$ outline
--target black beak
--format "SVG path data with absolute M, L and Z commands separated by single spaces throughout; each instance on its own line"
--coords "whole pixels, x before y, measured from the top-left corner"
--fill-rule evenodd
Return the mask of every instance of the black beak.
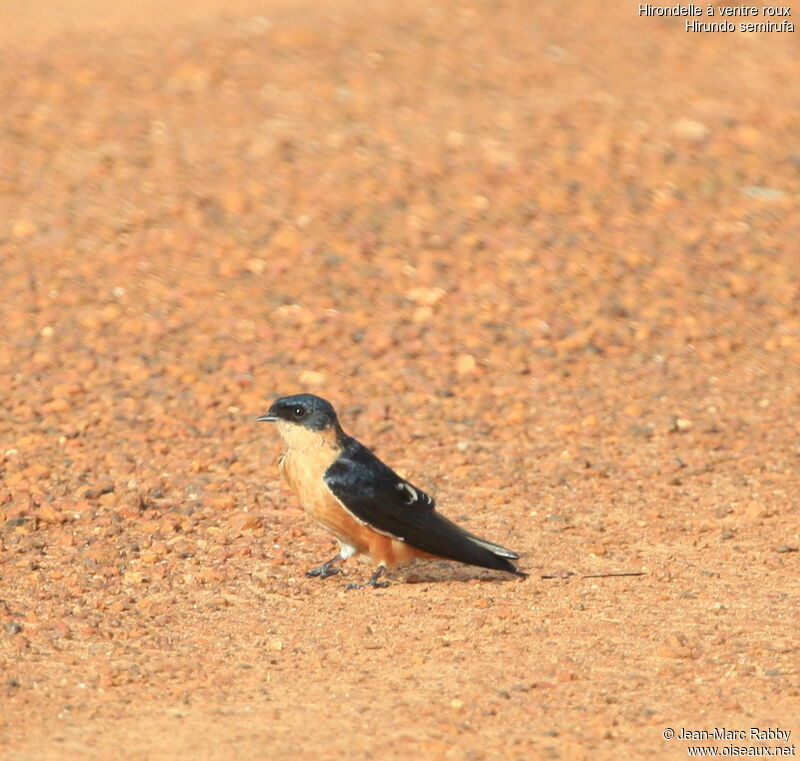
M 274 422 L 280 419 L 277 416 L 269 412 L 256 418 L 256 422 Z

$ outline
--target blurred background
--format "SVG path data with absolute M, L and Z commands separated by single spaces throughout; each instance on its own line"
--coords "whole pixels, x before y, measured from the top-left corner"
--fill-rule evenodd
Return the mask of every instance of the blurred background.
M 0 10 L 0 329 L 3 549 L 21 611 L 35 587 L 46 618 L 69 617 L 75 603 L 46 591 L 73 584 L 82 596 L 101 578 L 83 639 L 99 636 L 116 594 L 145 585 L 156 609 L 142 631 L 168 626 L 164 600 L 191 620 L 190 601 L 255 575 L 272 590 L 328 552 L 327 540 L 308 528 L 271 464 L 279 442 L 253 419 L 277 396 L 303 391 L 321 394 L 336 404 L 345 427 L 441 501 L 446 513 L 523 552 L 533 573 L 580 562 L 586 572 L 693 565 L 681 552 L 730 552 L 719 535 L 739 536 L 749 561 L 784 581 L 797 542 L 800 362 L 800 95 L 795 33 L 687 33 L 682 19 L 639 17 L 636 3 L 471 0 L 467 2 L 316 1 L 9 1 Z M 742 571 L 742 555 L 717 558 Z
M 301 389 L 324 392 L 341 405 L 390 404 L 420 420 L 432 415 L 533 415 L 542 402 L 536 385 L 579 368 L 577 386 L 601 392 L 586 406 L 573 396 L 565 399 L 569 419 L 619 412 L 617 399 L 604 402 L 604 385 L 660 363 L 666 381 L 675 360 L 693 375 L 712 357 L 739 371 L 757 354 L 798 359 L 797 146 L 796 38 L 791 34 L 691 34 L 680 20 L 639 17 L 627 4 L 493 3 L 174 3 L 164 11 L 154 3 L 62 2 L 7 5 L 2 168 L 3 365 L 8 369 L 13 419 L 102 429 L 159 424 L 220 428 L 260 410 L 267 398 Z

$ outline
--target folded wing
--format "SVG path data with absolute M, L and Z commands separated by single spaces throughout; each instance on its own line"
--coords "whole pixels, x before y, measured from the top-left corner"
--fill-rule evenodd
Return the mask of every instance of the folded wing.
M 328 468 L 325 474 L 325 480 L 332 493 L 356 519 L 378 531 L 430 554 L 468 564 L 522 575 L 509 560 L 518 557 L 515 553 L 466 531 L 435 511 L 435 501 L 422 490 L 405 481 L 356 440 L 350 439 L 339 459 Z

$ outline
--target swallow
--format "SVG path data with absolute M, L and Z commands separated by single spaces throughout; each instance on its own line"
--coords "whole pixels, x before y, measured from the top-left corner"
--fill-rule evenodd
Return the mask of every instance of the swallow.
M 438 558 L 510 573 L 520 577 L 528 576 L 511 563 L 520 556 L 510 550 L 466 531 L 439 513 L 433 498 L 401 477 L 356 439 L 344 433 L 332 404 L 309 393 L 278 398 L 258 420 L 275 423 L 286 447 L 279 460 L 279 469 L 308 516 L 332 534 L 338 542 L 339 551 L 335 557 L 308 571 L 306 575 L 324 578 L 340 572 L 333 564 L 360 554 L 368 555 L 377 567 L 366 586 L 373 587 L 389 586 L 378 580 L 386 570 L 419 558 Z M 350 584 L 348 588 L 361 588 L 366 585 Z

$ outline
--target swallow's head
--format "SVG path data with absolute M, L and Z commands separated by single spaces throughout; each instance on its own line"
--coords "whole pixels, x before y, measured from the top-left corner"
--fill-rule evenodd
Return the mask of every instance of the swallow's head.
M 279 422 L 281 431 L 286 430 L 288 426 L 300 426 L 308 430 L 322 432 L 332 427 L 338 429 L 338 420 L 335 410 L 329 402 L 317 396 L 309 394 L 298 394 L 278 398 L 265 414 L 257 418 L 258 421 Z

